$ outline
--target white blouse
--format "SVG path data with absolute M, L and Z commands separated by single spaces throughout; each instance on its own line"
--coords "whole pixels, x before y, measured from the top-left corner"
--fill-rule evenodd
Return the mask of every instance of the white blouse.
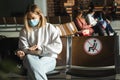
M 62 50 L 62 42 L 58 31 L 52 24 L 48 23 L 46 23 L 46 25 L 38 29 L 39 28 L 35 28 L 30 32 L 28 32 L 24 29 L 21 30 L 19 40 L 19 48 L 25 52 L 26 53 L 28 53 L 28 48 L 34 45 L 38 45 L 38 49 L 42 51 L 42 54 L 39 56 L 48 56 L 57 58 L 57 54 L 59 54 Z
M 98 23 L 97 22 L 92 15 L 93 14 L 88 14 L 87 17 L 88 21 L 90 25 L 94 26 Z

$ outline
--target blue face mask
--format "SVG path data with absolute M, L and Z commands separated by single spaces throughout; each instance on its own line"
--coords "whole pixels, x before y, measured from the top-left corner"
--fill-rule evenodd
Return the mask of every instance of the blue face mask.
M 29 25 L 32 27 L 34 27 L 38 25 L 39 21 L 39 19 L 32 19 L 28 21 Z

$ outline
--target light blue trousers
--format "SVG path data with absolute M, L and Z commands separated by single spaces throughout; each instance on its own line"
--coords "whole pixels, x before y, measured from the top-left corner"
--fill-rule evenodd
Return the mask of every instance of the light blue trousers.
M 33 55 L 27 54 L 24 59 L 23 62 L 24 67 L 27 69 L 28 73 L 27 76 L 28 74 L 28 80 L 48 80 L 46 73 L 55 69 L 56 63 L 56 59 L 51 57 L 41 57 Z

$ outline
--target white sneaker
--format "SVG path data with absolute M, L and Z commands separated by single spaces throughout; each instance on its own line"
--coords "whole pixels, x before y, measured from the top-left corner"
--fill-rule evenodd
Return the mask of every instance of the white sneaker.
M 114 34 L 115 33 L 110 33 L 110 36 L 113 36 Z

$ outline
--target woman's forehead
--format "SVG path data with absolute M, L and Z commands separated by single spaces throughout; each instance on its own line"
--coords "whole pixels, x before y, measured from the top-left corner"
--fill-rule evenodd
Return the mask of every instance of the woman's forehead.
M 29 12 L 28 14 L 28 18 L 34 17 L 38 14 L 32 13 L 34 12 Z

